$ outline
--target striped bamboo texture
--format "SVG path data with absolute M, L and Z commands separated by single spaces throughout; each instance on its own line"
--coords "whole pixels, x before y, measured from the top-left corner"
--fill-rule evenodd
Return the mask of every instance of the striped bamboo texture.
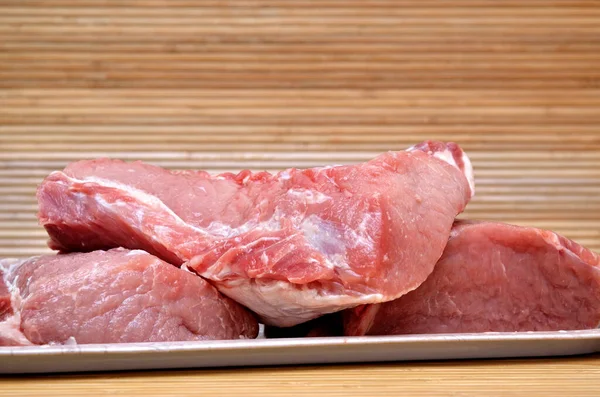
M 102 156 L 142 160 L 170 168 L 200 168 L 215 171 L 278 169 L 364 161 L 385 150 L 398 150 L 428 138 L 457 141 L 468 151 L 476 168 L 478 191 L 465 216 L 549 228 L 600 251 L 600 1 L 586 0 L 453 0 L 325 0 L 319 1 L 297 0 L 157 0 L 135 1 L 107 0 L 0 0 L 0 257 L 47 253 L 45 232 L 36 224 L 35 188 L 44 176 L 74 160 Z

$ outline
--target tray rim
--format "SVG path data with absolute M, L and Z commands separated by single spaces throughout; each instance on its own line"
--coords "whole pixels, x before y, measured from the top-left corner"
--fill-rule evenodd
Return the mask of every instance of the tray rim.
M 263 366 L 350 364 L 361 364 L 379 362 L 398 362 L 476 359 L 546 357 L 559 357 L 600 353 L 600 329 L 574 331 L 499 333 L 418 335 L 271 339 L 256 339 L 217 341 L 176 342 L 30 346 L 20 347 L 0 347 L 0 375 L 7 375 L 72 373 L 185 369 L 245 368 Z
M 217 340 L 178 342 L 151 342 L 129 343 L 88 344 L 21 346 L 0 347 L 0 357 L 14 356 L 84 354 L 137 353 L 135 354 L 152 353 L 219 351 L 254 350 L 289 348 L 312 347 L 329 347 L 412 344 L 417 343 L 434 343 L 497 342 L 552 341 L 581 341 L 585 340 L 598 341 L 598 352 L 600 352 L 600 328 L 585 330 L 562 331 L 495 332 L 454 334 L 428 334 L 381 336 L 338 337 L 290 338 Z

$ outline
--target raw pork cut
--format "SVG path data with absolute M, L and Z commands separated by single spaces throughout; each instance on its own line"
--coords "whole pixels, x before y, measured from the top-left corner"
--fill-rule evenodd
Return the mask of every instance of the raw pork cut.
M 419 286 L 430 273 L 443 251 L 455 216 L 463 210 L 474 192 L 472 168 L 467 157 L 457 145 L 438 142 L 425 142 L 403 152 L 387 152 L 364 164 L 298 170 L 290 169 L 274 175 L 266 172 L 212 175 L 201 171 L 169 171 L 139 162 L 131 163 L 105 159 L 73 163 L 62 172 L 53 172 L 38 189 L 39 219 L 51 237 L 50 247 L 64 251 L 86 251 L 120 246 L 146 250 L 174 264 L 187 266 L 214 284 L 222 292 L 256 312 L 267 325 L 291 326 L 327 313 L 358 305 L 395 299 Z
M 175 267 L 143 251 L 131 251 L 123 249 L 86 253 L 42 256 L 23 260 L 8 259 L 0 261 L 0 320 L 0 345 L 15 345 L 79 343 L 145 342 L 253 338 L 257 336 L 258 324 L 255 318 L 245 309 L 220 293 L 204 280 L 195 275 Z
M 498 223 L 459 221 L 454 228 L 446 250 L 429 278 L 417 289 L 394 301 L 376 305 L 365 305 L 345 312 L 344 331 L 346 335 L 376 335 L 523 331 L 551 331 L 596 328 L 600 323 L 600 256 L 553 232 Z

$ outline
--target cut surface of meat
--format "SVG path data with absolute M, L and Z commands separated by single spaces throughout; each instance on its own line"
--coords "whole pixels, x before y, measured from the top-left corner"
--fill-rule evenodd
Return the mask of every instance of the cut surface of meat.
M 267 325 L 291 326 L 331 312 L 366 303 L 381 302 L 396 298 L 418 287 L 431 272 L 447 241 L 455 216 L 463 210 L 473 194 L 473 172 L 468 158 L 457 145 L 438 142 L 425 142 L 406 151 L 385 153 L 366 163 L 301 170 L 291 169 L 273 175 L 267 172 L 212 175 L 201 171 L 170 171 L 138 162 L 133 163 L 104 159 L 73 163 L 62 172 L 52 173 L 38 189 L 39 219 L 49 233 L 51 248 L 68 252 L 122 247 L 145 250 L 173 264 L 184 264 L 217 287 L 222 292 L 256 312 Z
M 0 267 L 0 320 L 1 322 L 4 318 L 13 314 L 11 302 L 11 295 L 8 287 L 4 281 L 4 273 Z
M 255 338 L 258 332 L 258 323 L 251 313 L 230 299 L 222 295 L 209 283 L 193 274 L 177 268 L 143 251 L 120 249 L 107 251 L 43 256 L 20 260 L 1 260 L 0 267 L 4 276 L 0 280 L 0 304 L 5 303 L 4 315 L 0 314 L 0 345 L 27 345 L 76 343 L 80 344 L 97 343 L 183 341 L 222 339 Z
M 419 288 L 392 302 L 357 307 L 344 312 L 344 333 L 351 336 L 372 335 L 531 331 L 553 331 L 597 328 L 600 323 L 600 256 L 567 239 L 549 231 L 488 222 L 458 221 L 454 227 L 446 250 L 430 276 Z

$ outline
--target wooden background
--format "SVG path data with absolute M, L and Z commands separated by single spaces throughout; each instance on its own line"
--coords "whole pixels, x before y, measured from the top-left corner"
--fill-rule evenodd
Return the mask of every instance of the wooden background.
M 427 138 L 457 141 L 467 150 L 476 167 L 477 195 L 465 215 L 554 229 L 594 249 L 600 249 L 600 1 L 554 0 L 338 0 L 162 0 L 0 0 L 0 257 L 46 253 L 44 232 L 36 225 L 34 189 L 44 176 L 73 160 L 103 156 L 143 160 L 171 168 L 198 168 L 220 171 L 246 168 L 272 170 L 364 161 L 385 150 L 398 150 Z
M 554 229 L 594 249 L 600 249 L 600 1 L 586 0 L 151 0 L 0 0 L 0 257 L 45 253 L 45 235 L 36 222 L 35 187 L 45 175 L 76 159 L 104 156 L 143 160 L 171 168 L 200 168 L 218 171 L 247 168 L 272 170 L 364 161 L 385 150 L 399 150 L 426 138 L 458 141 L 470 155 L 476 168 L 478 194 L 465 215 Z M 599 394 L 600 376 L 597 356 L 583 359 L 370 365 L 366 366 L 229 370 L 1 379 L 2 395 L 126 393 L 144 395 L 208 392 L 213 395 L 284 395 L 325 393 L 342 396 L 419 394 L 506 395 Z

